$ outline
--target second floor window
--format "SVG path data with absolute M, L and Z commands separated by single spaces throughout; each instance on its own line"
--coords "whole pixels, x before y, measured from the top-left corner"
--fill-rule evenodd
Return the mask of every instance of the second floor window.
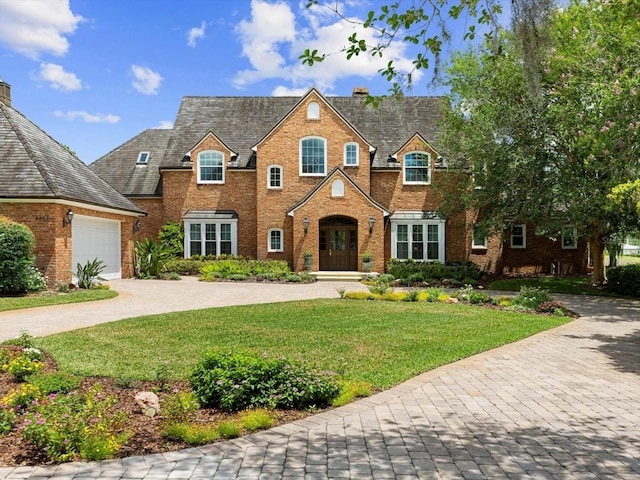
M 267 171 L 268 173 L 268 188 L 273 189 L 282 189 L 282 166 L 270 166 Z
M 322 176 L 326 175 L 326 141 L 324 138 L 316 137 L 308 137 L 300 140 L 300 175 L 307 176 Z
M 430 155 L 423 152 L 413 152 L 405 154 L 403 164 L 404 184 L 430 184 L 430 174 L 431 170 Z
M 346 143 L 344 149 L 344 166 L 358 166 L 358 143 Z
M 224 156 L 221 152 L 215 151 L 205 151 L 198 154 L 198 183 L 224 183 Z

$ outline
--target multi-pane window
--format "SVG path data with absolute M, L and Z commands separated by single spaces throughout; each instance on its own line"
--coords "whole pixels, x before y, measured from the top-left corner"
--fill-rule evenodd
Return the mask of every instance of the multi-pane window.
M 344 147 L 344 166 L 358 166 L 358 143 L 347 143 Z
M 268 232 L 268 252 L 281 252 L 284 250 L 283 243 L 283 230 L 279 229 L 270 229 Z
M 577 249 L 577 228 L 572 226 L 566 226 L 562 228 L 562 249 Z
M 472 248 L 477 249 L 487 249 L 487 238 L 485 230 L 477 225 L 473 226 Z
M 404 180 L 404 184 L 430 184 L 430 174 L 431 168 L 430 155 L 423 152 L 413 152 L 405 154 L 403 164 Z
M 216 256 L 226 254 L 237 254 L 236 223 L 217 223 L 185 223 L 185 230 L 188 231 L 188 238 L 185 244 L 185 257 L 188 258 L 194 255 L 212 255 Z
M 282 166 L 270 166 L 268 169 L 268 188 L 275 189 L 282 189 Z
M 403 260 L 411 259 L 419 261 L 439 261 L 444 262 L 444 220 L 425 220 L 411 221 L 403 219 L 397 219 L 391 218 L 392 253 L 392 257 Z
M 326 141 L 324 138 L 316 137 L 308 137 L 300 140 L 300 175 L 318 176 L 322 176 L 326 174 Z
M 205 151 L 198 154 L 198 183 L 224 183 L 224 156 L 221 152 L 215 151 Z
M 519 248 L 521 249 L 526 248 L 526 225 L 521 224 L 519 225 L 513 225 L 511 229 L 510 244 L 511 248 Z

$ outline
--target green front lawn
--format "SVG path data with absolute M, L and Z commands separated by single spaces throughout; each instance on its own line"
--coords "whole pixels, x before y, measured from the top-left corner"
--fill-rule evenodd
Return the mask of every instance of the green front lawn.
M 570 318 L 515 313 L 473 306 L 429 303 L 354 301 L 333 299 L 220 308 L 139 317 L 37 339 L 37 345 L 53 355 L 61 370 L 86 375 L 101 375 L 129 379 L 152 379 L 165 360 L 177 379 L 185 379 L 204 352 L 210 349 L 233 350 L 246 349 L 259 355 L 266 353 L 270 356 L 284 355 L 293 360 L 301 360 L 323 369 L 336 371 L 349 380 L 363 380 L 381 388 L 387 388 L 428 370 L 495 347 L 518 340 L 538 332 L 568 322 Z
M 88 290 L 80 289 L 66 294 L 49 292 L 16 297 L 0 297 L 0 311 L 14 310 L 45 306 L 63 304 L 91 301 L 115 298 L 119 294 L 115 291 L 102 289 Z

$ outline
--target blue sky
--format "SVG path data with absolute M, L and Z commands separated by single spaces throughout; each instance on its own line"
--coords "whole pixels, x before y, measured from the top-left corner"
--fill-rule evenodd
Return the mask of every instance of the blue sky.
M 183 96 L 242 96 L 299 95 L 316 85 L 325 95 L 350 95 L 354 86 L 367 86 L 373 95 L 386 94 L 389 86 L 377 73 L 391 58 L 398 66 L 410 69 L 411 50 L 402 42 L 390 47 L 382 60 L 361 56 L 348 61 L 341 55 L 333 55 L 326 61 L 311 68 L 300 63 L 298 57 L 306 47 L 334 53 L 346 44 L 347 37 L 358 27 L 341 19 L 326 8 L 305 9 L 306 0 L 0 0 L 0 77 L 12 86 L 12 105 L 60 142 L 70 146 L 84 162 L 90 163 L 147 128 L 170 128 Z M 346 16 L 356 20 L 366 18 L 367 12 L 389 1 L 344 0 L 335 2 Z M 428 75 L 414 75 L 413 95 L 432 95 L 438 92 L 429 87 Z

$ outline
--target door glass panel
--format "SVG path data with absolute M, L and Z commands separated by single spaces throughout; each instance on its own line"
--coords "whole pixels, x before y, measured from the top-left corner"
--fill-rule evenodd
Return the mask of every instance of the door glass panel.
M 412 225 L 412 258 L 416 260 L 422 260 L 424 257 L 423 230 L 422 225 Z
M 331 249 L 337 251 L 342 251 L 346 250 L 346 230 L 331 230 Z

